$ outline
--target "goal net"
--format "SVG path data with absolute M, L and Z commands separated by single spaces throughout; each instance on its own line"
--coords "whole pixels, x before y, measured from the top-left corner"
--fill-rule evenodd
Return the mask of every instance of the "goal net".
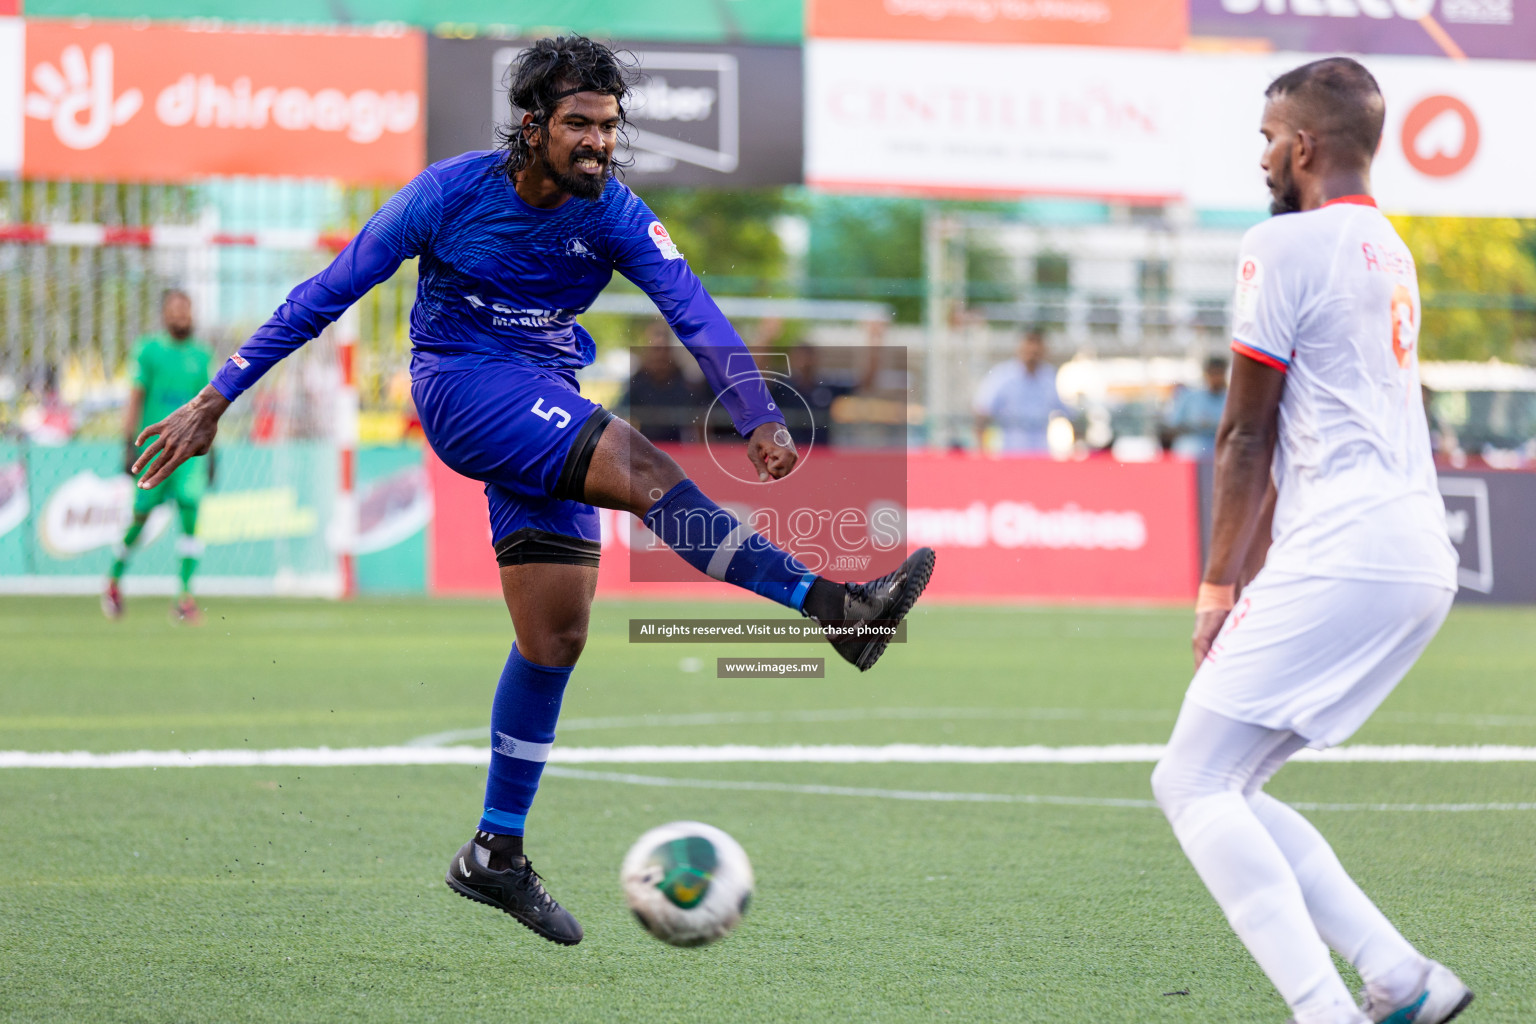
M 124 423 L 132 356 L 137 339 L 160 330 L 161 299 L 167 288 L 185 291 L 192 299 L 196 338 L 213 349 L 216 367 L 279 305 L 289 288 L 325 265 L 347 236 L 302 229 L 228 230 L 192 190 L 173 186 L 88 186 L 30 182 L 0 185 L 0 510 L 0 593 L 85 593 L 98 589 L 130 517 L 135 488 L 125 470 Z M 352 489 L 360 391 L 372 405 L 400 405 L 407 347 L 406 324 L 415 271 L 408 266 L 335 325 L 278 366 L 229 410 L 219 428 L 215 481 L 202 504 L 196 532 L 204 552 L 196 583 L 199 593 L 339 595 L 348 589 L 359 524 Z M 123 583 L 128 593 L 170 592 L 175 585 L 180 529 L 171 503 L 154 510 Z

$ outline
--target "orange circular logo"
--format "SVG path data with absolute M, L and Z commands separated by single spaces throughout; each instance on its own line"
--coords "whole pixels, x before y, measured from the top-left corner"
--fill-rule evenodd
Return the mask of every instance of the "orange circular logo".
M 1392 331 L 1392 347 L 1400 368 L 1407 368 L 1416 344 L 1417 330 L 1411 293 L 1406 286 L 1399 284 L 1394 287 L 1391 303 Z
M 1257 267 L 1253 260 L 1246 260 L 1241 269 L 1241 276 L 1244 281 L 1251 281 L 1254 277 L 1257 271 Z
M 1422 100 L 1409 111 L 1403 123 L 1401 141 L 1404 154 L 1410 165 L 1422 174 L 1433 177 L 1448 177 L 1463 171 L 1476 156 L 1480 141 L 1480 125 L 1471 108 L 1461 100 L 1448 95 L 1435 95 Z

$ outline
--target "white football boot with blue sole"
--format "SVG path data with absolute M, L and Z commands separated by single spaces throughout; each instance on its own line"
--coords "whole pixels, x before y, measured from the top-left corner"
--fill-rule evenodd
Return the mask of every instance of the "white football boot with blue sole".
M 1417 994 L 1409 1002 L 1394 1004 L 1373 996 L 1368 988 L 1363 994 L 1361 1009 L 1375 1024 L 1442 1024 L 1458 1016 L 1473 1000 L 1474 994 L 1453 972 L 1438 962 L 1430 961 L 1425 976 Z

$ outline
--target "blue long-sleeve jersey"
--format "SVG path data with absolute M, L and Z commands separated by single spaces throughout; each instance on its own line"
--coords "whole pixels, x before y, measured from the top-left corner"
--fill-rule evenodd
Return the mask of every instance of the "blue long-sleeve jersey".
M 476 358 L 513 360 L 549 369 L 572 370 L 588 365 L 596 358 L 593 339 L 575 318 L 589 308 L 617 270 L 645 291 L 691 353 L 743 437 L 760 424 L 782 420 L 742 340 L 718 308 L 654 214 L 628 187 L 612 179 L 597 202 L 573 198 L 552 209 L 538 209 L 521 200 L 508 176 L 497 170 L 500 153 L 472 152 L 431 165 L 390 199 L 325 270 L 294 288 L 285 301 L 217 373 L 211 384 L 233 401 L 276 362 L 318 334 L 367 291 L 391 276 L 405 259 L 420 256 L 418 290 L 411 316 L 413 378 Z

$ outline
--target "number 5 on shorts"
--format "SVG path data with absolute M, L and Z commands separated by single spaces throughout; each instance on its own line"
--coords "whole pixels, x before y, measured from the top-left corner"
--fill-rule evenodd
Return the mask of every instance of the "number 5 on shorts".
M 554 406 L 547 409 L 543 407 L 541 396 L 530 409 L 533 413 L 548 421 L 557 415 L 560 419 L 557 425 L 558 430 L 567 427 L 571 419 L 570 414 L 562 408 Z

